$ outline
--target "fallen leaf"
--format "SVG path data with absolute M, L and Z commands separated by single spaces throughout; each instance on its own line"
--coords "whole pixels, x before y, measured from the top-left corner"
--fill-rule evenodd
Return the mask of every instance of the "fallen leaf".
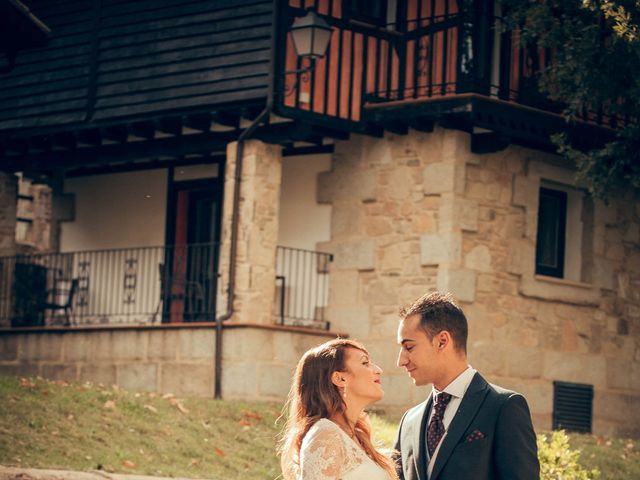
M 129 460 L 124 460 L 122 463 L 122 465 L 126 467 L 131 469 L 135 469 L 136 468 L 136 464 L 133 462 Z
M 195 459 L 191 459 L 189 463 L 189 467 L 194 466 L 200 463 L 200 460 Z
M 242 426 L 246 426 L 250 427 L 251 425 L 252 424 L 248 421 L 243 419 L 238 422 L 238 424 Z
M 185 408 L 181 401 L 175 398 L 170 398 L 169 401 L 171 405 L 177 408 L 180 412 L 184 414 L 188 414 L 189 410 Z
M 145 404 L 143 407 L 143 408 L 148 410 L 154 413 L 158 413 L 158 410 L 154 407 L 150 405 Z
M 37 388 L 37 385 L 26 378 L 20 378 L 20 387 L 23 388 L 29 389 L 33 389 Z
M 103 408 L 108 409 L 115 409 L 116 406 L 115 401 L 111 400 L 107 400 L 103 406 Z
M 243 412 L 245 417 L 254 419 L 260 421 L 264 418 L 258 414 L 255 413 L 250 411 L 245 411 Z
M 214 447 L 214 453 L 220 457 L 224 457 L 225 455 L 224 451 L 223 451 L 217 447 Z
M 201 423 L 203 427 L 207 429 L 211 428 L 211 424 L 209 422 L 203 421 Z

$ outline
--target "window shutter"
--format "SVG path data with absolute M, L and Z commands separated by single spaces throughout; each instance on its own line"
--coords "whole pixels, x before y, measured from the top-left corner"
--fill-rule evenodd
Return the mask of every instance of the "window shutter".
M 579 432 L 591 432 L 592 426 L 593 385 L 554 381 L 553 424 L 553 429 L 564 429 Z

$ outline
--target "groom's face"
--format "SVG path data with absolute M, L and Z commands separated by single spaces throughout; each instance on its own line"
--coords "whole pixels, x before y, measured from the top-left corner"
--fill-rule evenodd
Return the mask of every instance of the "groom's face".
M 401 321 L 398 330 L 398 342 L 400 346 L 400 351 L 397 363 L 399 367 L 404 368 L 414 381 L 415 385 L 419 386 L 436 382 L 440 373 L 440 367 L 439 363 L 441 360 L 436 343 L 435 339 L 430 339 L 424 330 L 420 326 L 420 319 L 418 315 L 414 315 L 408 317 Z

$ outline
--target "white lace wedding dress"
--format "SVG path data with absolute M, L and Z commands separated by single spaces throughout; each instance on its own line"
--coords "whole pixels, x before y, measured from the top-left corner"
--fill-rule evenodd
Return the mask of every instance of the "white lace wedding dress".
M 305 436 L 302 443 L 300 453 L 300 466 L 296 476 L 297 480 L 389 480 L 388 474 L 370 458 L 366 454 L 359 445 L 342 430 L 337 424 L 327 419 L 319 419 L 311 428 Z

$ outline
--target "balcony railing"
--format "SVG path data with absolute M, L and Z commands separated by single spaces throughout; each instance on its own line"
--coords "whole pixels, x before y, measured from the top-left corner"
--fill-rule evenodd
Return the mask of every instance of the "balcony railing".
M 276 273 L 276 294 L 275 311 L 276 323 L 283 325 L 303 326 L 329 329 L 329 323 L 325 318 L 325 312 L 328 301 L 329 277 L 329 265 L 333 258 L 332 254 L 279 246 L 277 250 Z
M 283 83 L 280 87 L 284 93 L 283 108 L 288 111 L 295 110 L 300 117 L 332 117 L 334 122 L 346 121 L 354 127 L 368 118 L 364 112 L 370 104 L 412 100 L 440 99 L 471 93 L 554 113 L 562 112 L 563 106 L 552 102 L 538 91 L 536 80 L 538 73 L 553 62 L 553 51 L 521 44 L 518 30 L 507 30 L 499 10 L 492 8 L 492 2 L 457 2 L 450 0 L 419 0 L 407 3 L 403 17 L 383 28 L 351 20 L 343 11 L 341 2 L 314 1 L 314 5 L 333 30 L 326 56 L 307 64 L 297 56 L 290 37 L 283 44 L 281 54 L 284 60 L 280 77 Z M 604 105 L 598 112 L 583 112 L 582 121 L 614 128 L 625 120 L 604 114 L 607 110 Z M 290 22 L 293 17 L 303 15 L 310 2 L 290 0 L 284 23 Z
M 0 327 L 47 326 L 109 324 L 139 325 L 175 322 L 213 322 L 216 317 L 216 299 L 223 290 L 218 284 L 218 243 L 158 247 L 148 247 L 57 253 L 32 254 L 0 258 Z M 275 322 L 279 324 L 324 328 L 329 326 L 324 316 L 328 293 L 328 265 L 332 258 L 329 254 L 283 247 L 277 247 L 277 261 Z
M 165 322 L 213 321 L 215 317 L 218 244 L 191 244 L 182 246 L 150 247 L 24 255 L 0 258 L 0 324 L 18 326 L 109 324 L 147 324 Z

